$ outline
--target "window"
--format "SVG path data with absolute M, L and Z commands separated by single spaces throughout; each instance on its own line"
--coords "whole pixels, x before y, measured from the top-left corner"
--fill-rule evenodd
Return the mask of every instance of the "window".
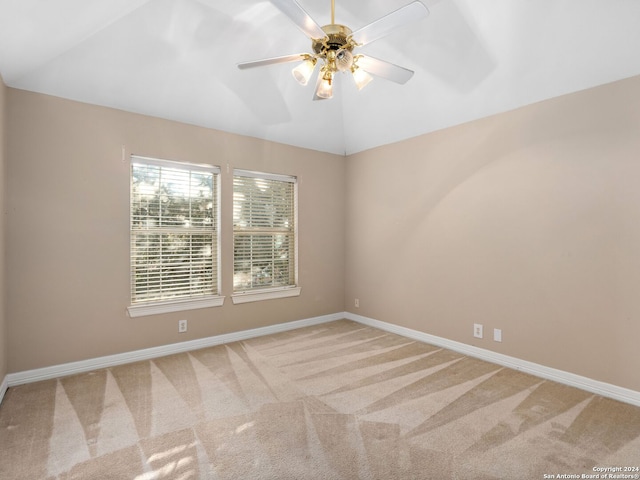
M 297 252 L 296 209 L 297 183 L 295 177 L 267 174 L 235 169 L 233 181 L 234 268 L 233 301 L 236 303 L 300 295 L 300 289 L 297 285 Z
M 219 259 L 218 185 L 219 168 L 206 165 L 196 165 L 132 156 L 131 161 L 130 217 L 131 265 L 131 306 L 128 313 L 132 316 L 144 315 L 221 305 L 223 300 L 219 295 L 218 271 Z

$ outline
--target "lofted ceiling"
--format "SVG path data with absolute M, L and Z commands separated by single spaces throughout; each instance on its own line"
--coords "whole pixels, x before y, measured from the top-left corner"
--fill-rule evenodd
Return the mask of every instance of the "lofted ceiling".
M 241 71 L 236 66 L 239 62 L 309 51 L 311 42 L 296 26 L 267 0 L 0 0 L 0 73 L 8 86 L 332 153 L 351 154 L 547 99 L 640 74 L 640 0 L 421 0 L 430 9 L 430 16 L 365 46 L 359 51 L 414 70 L 416 75 L 403 86 L 378 78 L 359 92 L 348 75 L 339 74 L 332 100 L 313 101 L 313 79 L 305 88 L 295 81 L 290 70 L 297 64 L 283 64 Z M 336 0 L 336 22 L 355 30 L 410 2 L 406 0 Z M 297 0 L 320 26 L 330 23 L 330 0 Z

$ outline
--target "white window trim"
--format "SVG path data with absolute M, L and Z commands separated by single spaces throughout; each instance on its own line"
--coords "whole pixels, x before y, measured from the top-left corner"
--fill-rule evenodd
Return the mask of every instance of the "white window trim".
M 173 299 L 155 302 L 133 303 L 127 307 L 128 315 L 132 318 L 160 314 L 222 306 L 224 303 L 225 296 L 220 295 L 221 285 L 220 281 L 221 275 L 221 185 L 220 175 L 221 171 L 219 166 L 208 164 L 199 164 L 147 157 L 134 154 L 130 154 L 130 164 L 136 160 L 163 167 L 188 168 L 195 170 L 210 171 L 218 176 L 217 198 L 216 199 L 218 211 L 216 220 L 217 238 L 218 243 L 216 264 L 218 269 L 217 276 L 218 280 L 217 293 L 201 297 Z
M 127 309 L 129 316 L 133 318 L 138 317 L 167 313 L 206 308 L 223 306 L 225 296 L 208 296 L 203 298 L 193 299 L 185 299 L 153 303 L 131 305 Z
M 243 292 L 236 292 L 231 297 L 234 305 L 259 301 L 292 297 L 299 296 L 301 292 L 301 287 L 297 286 L 290 286 L 286 287 L 281 287 L 273 289 L 267 289 L 259 291 L 255 290 Z

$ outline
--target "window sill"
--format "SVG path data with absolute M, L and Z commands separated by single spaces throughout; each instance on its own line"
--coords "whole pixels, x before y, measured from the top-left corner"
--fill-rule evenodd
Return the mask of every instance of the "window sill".
M 129 306 L 127 310 L 130 317 L 137 317 L 174 312 L 197 309 L 223 306 L 225 296 L 216 296 L 197 299 L 187 299 L 154 303 L 134 305 Z
M 237 304 L 247 303 L 266 300 L 292 297 L 301 295 L 301 287 L 286 287 L 288 288 L 251 291 L 233 294 L 231 297 L 234 305 Z

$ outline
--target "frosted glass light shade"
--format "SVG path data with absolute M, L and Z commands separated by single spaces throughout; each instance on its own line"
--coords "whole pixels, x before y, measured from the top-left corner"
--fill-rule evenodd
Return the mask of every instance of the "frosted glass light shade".
M 333 94 L 333 88 L 331 79 L 322 78 L 318 85 L 316 92 L 316 96 L 323 99 L 327 99 L 332 98 Z
M 369 83 L 373 80 L 373 77 L 365 71 L 360 68 L 355 68 L 353 71 L 353 78 L 358 89 L 359 90 L 363 89 Z
M 335 64 L 338 71 L 343 72 L 347 71 L 351 69 L 354 62 L 354 58 L 352 54 L 349 50 L 345 49 L 339 49 L 336 55 Z
M 316 62 L 315 59 L 307 59 L 300 64 L 291 71 L 295 79 L 303 86 L 307 84 L 314 70 Z

